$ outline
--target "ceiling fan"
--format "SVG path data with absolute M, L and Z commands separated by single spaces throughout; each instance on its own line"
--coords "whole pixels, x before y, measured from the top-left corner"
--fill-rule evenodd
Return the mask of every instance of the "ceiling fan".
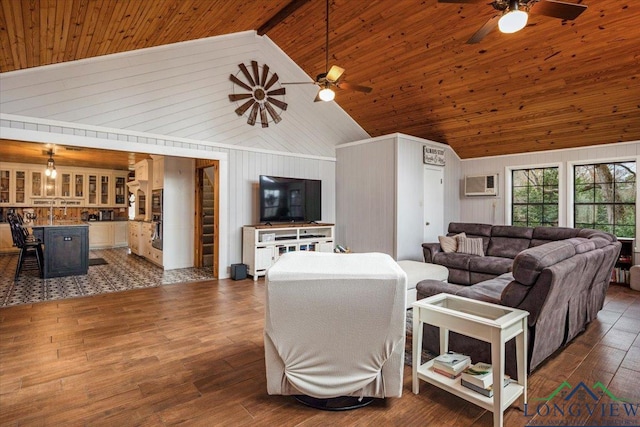
M 316 84 L 320 88 L 316 96 L 314 102 L 323 101 L 327 102 L 332 100 L 336 97 L 333 88 L 345 90 L 356 91 L 367 93 L 371 92 L 372 88 L 360 85 L 349 83 L 341 79 L 345 69 L 335 65 L 329 69 L 329 0 L 326 0 L 326 32 L 325 49 L 326 57 L 324 73 L 318 74 L 314 82 L 283 82 L 282 85 L 305 84 Z
M 490 18 L 466 43 L 469 44 L 478 43 L 497 26 L 504 33 L 513 33 L 519 31 L 527 25 L 528 13 L 532 13 L 567 20 L 572 20 L 576 18 L 587 9 L 586 5 L 570 3 L 554 0 L 495 0 L 488 4 L 501 13 Z M 487 4 L 485 0 L 437 0 L 441 3 L 461 3 L 478 4 L 482 3 Z

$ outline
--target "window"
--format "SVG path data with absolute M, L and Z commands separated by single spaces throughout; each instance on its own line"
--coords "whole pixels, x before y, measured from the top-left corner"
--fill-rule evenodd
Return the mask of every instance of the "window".
M 606 231 L 620 237 L 635 237 L 636 214 L 635 210 L 636 196 L 636 162 L 627 162 L 605 163 L 574 166 L 574 226 L 579 227 L 592 228 Z
M 558 226 L 559 208 L 559 171 L 558 167 L 512 170 L 512 225 L 533 227 L 538 226 Z

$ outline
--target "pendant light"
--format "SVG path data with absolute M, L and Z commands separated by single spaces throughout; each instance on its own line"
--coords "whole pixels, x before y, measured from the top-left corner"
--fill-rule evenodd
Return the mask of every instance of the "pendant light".
M 55 164 L 53 158 L 53 153 L 51 149 L 48 153 L 49 157 L 47 161 L 47 165 L 45 170 L 45 174 L 46 176 L 52 178 L 50 179 L 55 179 L 57 175 L 57 170 L 56 172 Z

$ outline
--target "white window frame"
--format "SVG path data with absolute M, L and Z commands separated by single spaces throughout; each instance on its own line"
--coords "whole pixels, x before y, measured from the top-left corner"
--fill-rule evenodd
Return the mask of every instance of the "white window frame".
M 564 226 L 567 222 L 566 213 L 566 209 L 562 209 L 565 205 L 567 197 L 566 192 L 567 187 L 563 185 L 563 182 L 565 175 L 563 162 L 554 162 L 552 163 L 545 163 L 530 165 L 514 165 L 505 167 L 504 191 L 505 199 L 504 208 L 505 206 L 505 224 L 512 225 L 512 175 L 513 171 L 527 169 L 558 168 L 558 226 Z

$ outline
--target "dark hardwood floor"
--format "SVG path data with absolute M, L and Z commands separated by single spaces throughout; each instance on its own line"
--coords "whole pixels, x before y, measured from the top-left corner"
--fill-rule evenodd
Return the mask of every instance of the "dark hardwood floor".
M 302 406 L 289 397 L 266 395 L 262 329 L 264 320 L 264 282 L 222 280 L 179 284 L 59 301 L 55 301 L 0 309 L 0 424 L 4 426 L 25 425 L 106 425 L 110 426 L 225 425 L 314 426 L 319 425 L 492 426 L 492 414 L 432 386 L 422 383 L 419 396 L 411 393 L 411 367 L 405 368 L 403 397 L 379 401 L 363 409 L 338 413 L 315 410 Z M 513 407 L 506 411 L 505 426 L 550 424 L 551 417 L 537 399 L 548 396 L 565 381 L 575 387 L 582 381 L 590 387 L 599 381 L 615 396 L 637 405 L 640 400 L 640 293 L 620 286 L 611 286 L 604 310 L 575 341 L 532 374 L 529 380 L 529 413 Z M 614 421 L 626 426 L 640 424 L 639 416 L 627 416 L 610 396 L 603 396 L 594 411 L 583 410 L 563 418 L 570 425 L 600 425 L 613 422 L 609 411 L 613 404 L 620 414 Z

